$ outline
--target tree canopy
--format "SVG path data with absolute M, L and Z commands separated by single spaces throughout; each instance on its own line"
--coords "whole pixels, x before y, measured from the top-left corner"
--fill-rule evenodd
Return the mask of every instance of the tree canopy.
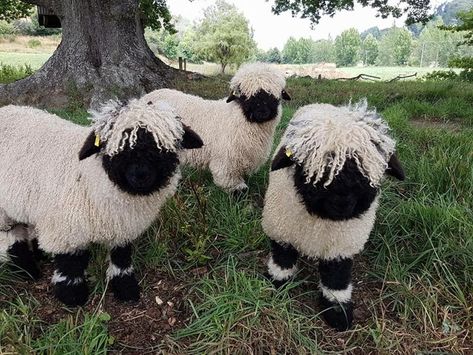
M 333 16 L 337 11 L 344 10 L 352 10 L 357 3 L 363 6 L 368 6 L 376 9 L 381 17 L 385 18 L 391 15 L 398 18 L 405 14 L 407 15 L 406 23 L 409 24 L 417 22 L 426 22 L 431 18 L 430 7 L 430 0 L 400 0 L 395 4 L 391 6 L 387 0 L 327 0 L 323 1 L 317 0 L 275 0 L 273 11 L 277 14 L 288 11 L 294 16 L 298 14 L 303 18 L 309 18 L 313 24 L 317 24 L 323 15 Z
M 253 39 L 253 34 L 248 21 L 242 13 L 238 11 L 234 5 L 229 4 L 222 0 L 218 0 L 215 5 L 207 8 L 204 12 L 204 17 L 198 26 L 196 30 L 199 40 L 196 44 L 197 51 L 207 60 L 213 61 L 220 64 L 223 73 L 228 64 L 241 64 L 250 57 L 256 47 L 256 45 Z

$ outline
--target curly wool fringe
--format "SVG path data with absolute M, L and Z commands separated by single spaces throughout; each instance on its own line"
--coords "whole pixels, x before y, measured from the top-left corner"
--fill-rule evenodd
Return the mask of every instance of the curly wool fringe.
M 277 69 L 267 64 L 259 63 L 249 63 L 241 66 L 230 82 L 230 89 L 238 94 L 242 94 L 249 97 L 257 93 L 258 91 L 263 90 L 273 95 L 277 98 L 281 98 L 281 93 L 286 85 L 286 80 L 284 74 Z
M 115 100 L 111 100 L 108 102 L 97 111 L 91 111 L 94 130 L 99 135 L 101 140 L 107 142 L 105 153 L 112 156 L 122 151 L 128 144 L 130 148 L 133 148 L 137 140 L 137 133 L 140 128 L 144 128 L 152 134 L 156 143 L 158 148 L 173 152 L 177 150 L 184 133 L 181 121 L 170 105 L 163 101 L 158 101 L 148 104 L 134 98 L 127 105 Z
M 290 122 L 283 140 L 284 146 L 292 152 L 294 160 L 303 166 L 309 183 L 314 176 L 314 185 L 327 175 L 324 187 L 328 186 L 342 169 L 347 159 L 353 158 L 360 171 L 370 182 L 374 186 L 379 186 L 387 166 L 389 160 L 395 149 L 395 141 L 388 135 L 389 127 L 374 111 L 369 111 L 366 99 L 365 99 L 355 104 L 337 108 L 331 105 L 309 105 L 301 108 Z

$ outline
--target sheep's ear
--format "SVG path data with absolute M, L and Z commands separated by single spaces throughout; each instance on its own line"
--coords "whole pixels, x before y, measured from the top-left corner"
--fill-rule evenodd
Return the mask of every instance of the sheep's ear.
M 103 146 L 103 144 L 97 136 L 94 131 L 92 131 L 87 138 L 84 143 L 84 144 L 79 153 L 79 160 L 83 160 L 93 155 L 94 154 L 99 153 Z
M 405 179 L 405 174 L 401 164 L 396 154 L 394 154 L 396 153 L 392 154 L 388 163 L 388 168 L 386 169 L 386 173 L 402 181 Z
M 183 125 L 184 131 L 183 139 L 181 144 L 183 149 L 194 149 L 201 148 L 204 144 L 202 140 L 198 134 L 189 127 L 185 125 Z
M 291 96 L 284 90 L 283 89 L 281 95 L 282 99 L 283 99 L 287 101 L 291 101 Z
M 238 97 L 234 95 L 233 91 L 227 99 L 226 102 L 229 103 L 237 99 L 238 99 Z
M 295 163 L 294 162 L 294 161 L 290 159 L 290 155 L 287 154 L 286 149 L 285 147 L 282 147 L 278 152 L 272 162 L 271 167 L 271 171 L 273 171 L 288 167 Z

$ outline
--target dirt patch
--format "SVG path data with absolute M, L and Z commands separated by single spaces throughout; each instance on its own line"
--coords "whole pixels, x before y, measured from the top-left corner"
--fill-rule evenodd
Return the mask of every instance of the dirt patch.
M 176 329 L 184 326 L 189 317 L 186 310 L 187 297 L 188 293 L 187 287 L 177 280 L 169 278 L 167 274 L 156 272 L 147 272 L 142 276 L 140 285 L 146 285 L 142 289 L 140 302 L 131 304 L 121 303 L 115 300 L 111 292 L 107 291 L 105 295 L 97 293 L 91 295 L 86 305 L 82 308 L 84 312 L 93 313 L 98 311 L 107 312 L 111 318 L 108 324 L 108 334 L 114 338 L 114 343 L 110 351 L 126 352 L 128 354 L 141 354 L 156 351 L 163 339 Z M 18 293 L 31 295 L 39 302 L 34 315 L 46 324 L 55 324 L 70 315 L 76 315 L 77 309 L 67 309 L 55 299 L 50 281 L 53 269 L 52 263 L 48 263 L 42 266 L 43 277 L 37 282 L 16 282 L 14 286 Z M 7 301 L 7 297 L 2 297 L 0 302 Z M 90 288 L 94 287 L 93 282 L 89 281 Z
M 453 132 L 459 132 L 463 129 L 461 124 L 457 122 L 447 121 L 447 122 L 439 120 L 432 119 L 428 120 L 423 118 L 415 118 L 409 122 L 411 125 L 417 128 L 428 128 L 441 129 Z

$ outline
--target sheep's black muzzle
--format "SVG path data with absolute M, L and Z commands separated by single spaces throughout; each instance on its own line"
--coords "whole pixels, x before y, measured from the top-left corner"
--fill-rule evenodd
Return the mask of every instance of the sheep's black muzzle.
M 177 153 L 164 150 L 158 149 L 153 137 L 149 132 L 142 128 L 138 132 L 138 138 L 136 144 L 131 148 L 128 146 L 121 152 L 111 157 L 106 154 L 103 158 L 103 166 L 111 181 L 115 183 L 121 190 L 130 194 L 144 196 L 152 194 L 168 184 L 169 180 L 175 173 L 179 163 Z
M 347 159 L 343 168 L 339 173 L 327 187 L 322 185 L 328 176 L 324 176 L 317 184 L 313 185 L 314 177 L 307 184 L 306 179 L 306 175 L 301 166 L 297 164 L 294 174 L 294 183 L 297 191 L 308 212 L 323 218 L 337 221 L 360 217 L 364 213 L 368 210 L 378 193 L 378 189 L 370 185 L 369 180 L 359 171 L 355 161 L 352 159 Z
M 278 114 L 278 108 L 280 104 L 280 100 L 273 95 L 261 90 L 251 97 L 247 97 L 243 95 L 239 98 L 240 105 L 246 118 L 250 122 L 259 123 L 263 123 L 272 120 L 276 118 Z

